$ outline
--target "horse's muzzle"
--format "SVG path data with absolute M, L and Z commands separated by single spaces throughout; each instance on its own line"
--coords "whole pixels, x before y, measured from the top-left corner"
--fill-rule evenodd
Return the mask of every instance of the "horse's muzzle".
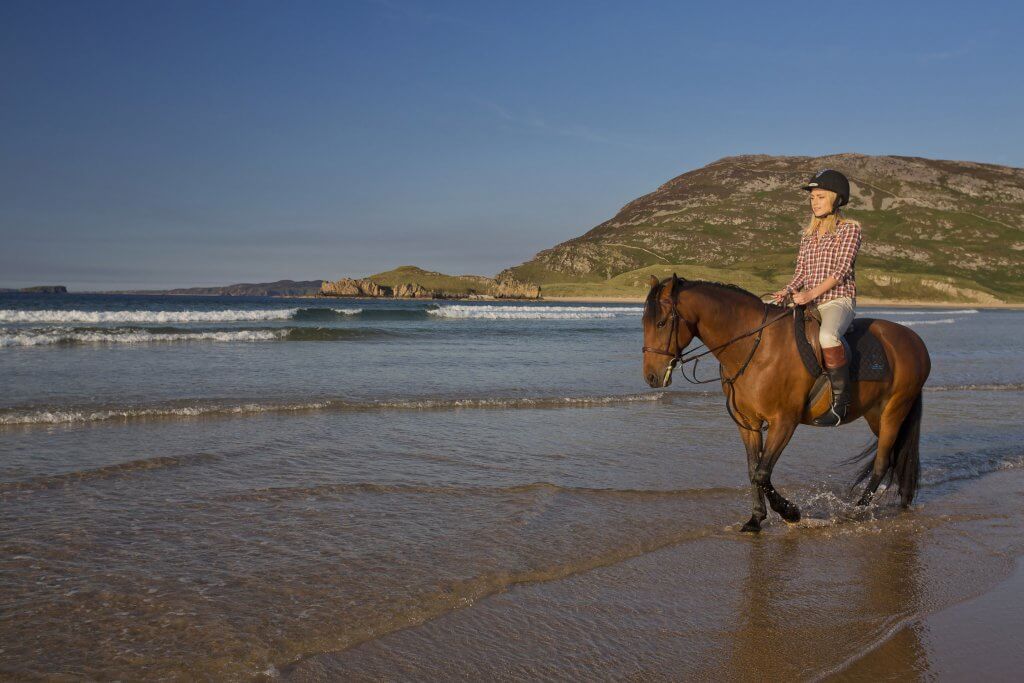
M 670 363 L 660 375 L 658 372 L 652 371 L 648 372 L 645 379 L 650 387 L 655 388 L 662 388 L 670 386 L 672 381 L 672 375 L 675 365 L 674 363 Z

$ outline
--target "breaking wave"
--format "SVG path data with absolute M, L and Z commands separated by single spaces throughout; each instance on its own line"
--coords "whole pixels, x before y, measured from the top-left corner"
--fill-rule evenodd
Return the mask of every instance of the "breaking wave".
M 642 313 L 642 307 L 539 306 L 451 305 L 429 310 L 428 313 L 438 317 L 460 319 L 513 319 L 526 320 L 531 319 L 546 320 L 612 318 L 624 315 L 632 315 Z
M 895 315 L 930 315 L 975 314 L 980 312 L 976 309 L 932 310 L 919 310 L 915 311 L 909 310 L 877 310 L 868 308 L 864 312 L 865 315 L 876 315 L 880 314 Z
M 287 309 L 254 310 L 236 309 L 215 310 L 153 311 L 125 310 L 115 311 L 81 310 L 22 310 L 4 309 L 0 310 L 0 323 L 48 323 L 53 324 L 86 323 L 96 324 L 111 323 L 119 324 L 136 323 L 145 323 L 150 324 L 235 322 L 295 319 L 299 315 L 308 315 L 310 311 L 327 311 L 332 316 L 357 315 L 362 309 L 343 309 L 321 308 L 307 309 L 291 308 Z
M 0 347 L 26 347 L 56 345 L 128 345 L 197 342 L 238 343 L 276 341 L 337 341 L 366 339 L 388 336 L 401 336 L 401 333 L 378 330 L 311 327 L 292 327 L 225 330 L 208 330 L 167 327 L 161 328 L 92 328 L 0 329 Z
M 635 402 L 659 401 L 664 394 L 660 393 L 567 397 L 430 399 L 387 401 L 354 401 L 330 398 L 320 400 L 291 402 L 243 402 L 209 401 L 184 404 L 180 402 L 141 406 L 75 406 L 27 407 L 0 409 L 0 426 L 73 424 L 144 419 L 164 419 L 227 416 L 265 413 L 333 410 L 345 412 L 363 412 L 397 410 L 410 411 L 435 411 L 473 409 L 534 409 L 575 408 Z
M 22 347 L 56 345 L 118 344 L 143 344 L 204 341 L 209 342 L 253 342 L 270 341 L 287 337 L 288 330 L 271 331 L 266 330 L 213 331 L 179 332 L 170 333 L 135 330 L 81 331 L 62 329 L 31 331 L 12 333 L 0 333 L 0 347 Z
M 1024 383 L 982 383 L 980 384 L 938 385 L 939 386 L 926 386 L 923 390 L 933 392 L 962 391 L 1024 391 Z
M 930 320 L 899 320 L 894 322 L 907 326 L 925 325 L 946 324 L 956 323 L 956 320 L 952 318 L 944 318 L 946 319 Z

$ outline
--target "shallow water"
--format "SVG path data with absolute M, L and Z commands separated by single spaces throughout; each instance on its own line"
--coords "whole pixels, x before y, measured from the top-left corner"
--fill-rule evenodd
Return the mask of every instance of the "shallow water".
M 0 534 L 0 670 L 10 677 L 63 674 L 102 678 L 351 678 L 522 677 L 671 679 L 766 672 L 805 679 L 834 674 L 907 620 L 985 591 L 1009 571 L 1022 546 L 1015 524 L 1024 489 L 1018 401 L 1024 386 L 1020 312 L 883 309 L 873 315 L 911 323 L 932 351 L 933 373 L 926 390 L 922 449 L 924 486 L 913 510 L 901 514 L 888 500 L 866 512 L 848 506 L 851 471 L 841 460 L 860 450 L 870 435 L 863 421 L 836 431 L 800 429 L 780 462 L 774 480 L 804 511 L 806 520 L 793 528 L 775 520 L 754 540 L 735 531 L 750 512 L 742 447 L 717 392 L 677 384 L 667 391 L 647 390 L 639 371 L 639 306 L 159 297 L 0 295 L 0 503 L 4 512 Z

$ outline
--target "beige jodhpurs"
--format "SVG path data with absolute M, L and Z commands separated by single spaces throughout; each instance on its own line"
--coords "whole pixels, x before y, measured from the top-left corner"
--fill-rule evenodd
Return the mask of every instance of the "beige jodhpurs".
M 844 335 L 852 323 L 855 317 L 854 300 L 849 297 L 842 297 L 818 304 L 817 308 L 821 316 L 822 321 L 819 332 L 819 341 L 822 348 L 836 347 L 841 345 L 840 337 Z

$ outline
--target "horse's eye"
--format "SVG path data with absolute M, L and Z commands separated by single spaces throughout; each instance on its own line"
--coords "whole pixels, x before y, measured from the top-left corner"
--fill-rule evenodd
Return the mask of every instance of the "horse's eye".
M 660 329 L 661 328 L 663 328 L 666 324 L 667 320 L 664 320 L 664 319 L 657 323 L 656 327 Z

